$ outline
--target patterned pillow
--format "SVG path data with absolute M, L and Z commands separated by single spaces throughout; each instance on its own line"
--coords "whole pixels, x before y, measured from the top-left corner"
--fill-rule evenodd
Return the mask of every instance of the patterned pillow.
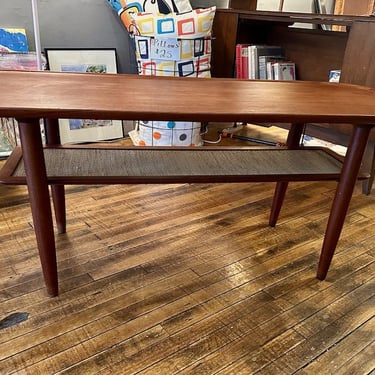
M 216 7 L 192 10 L 189 2 L 185 0 L 145 0 L 144 5 L 138 0 L 131 2 L 124 0 L 108 0 L 120 16 L 128 31 L 134 37 L 139 75 L 163 75 L 184 77 L 188 76 L 199 77 L 210 77 L 211 33 Z M 151 121 L 139 121 L 136 130 L 132 131 L 133 135 L 132 140 L 135 145 L 144 146 L 201 146 L 203 143 L 201 135 L 201 124 L 197 122 Z
M 110 4 L 120 17 L 123 23 L 127 29 L 131 23 L 132 15 L 136 14 L 139 12 L 148 12 L 156 14 L 159 13 L 165 14 L 174 13 L 179 13 L 190 12 L 192 8 L 189 0 L 108 0 Z
M 134 37 L 139 75 L 147 75 L 210 78 L 211 33 L 216 7 L 204 9 L 198 9 L 182 14 L 171 13 L 165 14 L 136 13 L 132 17 L 132 22 L 128 30 Z M 201 146 L 203 143 L 201 135 L 201 124 L 197 122 L 151 121 L 140 121 L 138 125 L 138 145 L 155 146 Z
M 160 14 L 140 13 L 132 15 L 132 22 L 129 28 L 129 32 L 134 35 L 138 68 L 139 75 L 161 75 L 185 77 L 187 76 L 205 78 L 210 77 L 211 39 L 212 25 L 216 9 L 216 7 L 211 7 L 206 9 L 196 9 L 190 12 L 182 14 Z

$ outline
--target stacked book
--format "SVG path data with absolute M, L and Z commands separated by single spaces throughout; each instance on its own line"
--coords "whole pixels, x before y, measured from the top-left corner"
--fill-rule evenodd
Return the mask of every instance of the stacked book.
M 254 79 L 287 80 L 296 80 L 296 72 L 295 65 L 293 62 L 286 60 L 284 50 L 281 46 L 277 46 L 254 44 L 236 44 L 236 78 Z

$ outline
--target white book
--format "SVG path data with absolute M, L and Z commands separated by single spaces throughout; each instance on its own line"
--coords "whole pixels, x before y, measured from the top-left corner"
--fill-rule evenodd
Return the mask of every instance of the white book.
M 275 81 L 276 80 L 294 80 L 296 79 L 295 70 L 295 64 L 292 62 L 276 62 L 272 64 L 274 76 Z
M 274 62 L 270 61 L 266 63 L 266 75 L 268 80 L 272 80 L 276 79 L 274 77 L 274 73 L 273 66 Z
M 256 65 L 257 63 L 255 59 L 255 50 L 256 46 L 255 45 L 251 45 L 249 46 L 248 47 L 248 71 L 249 79 L 256 79 Z
M 272 78 L 272 74 L 268 68 L 267 70 L 267 64 L 280 61 L 284 61 L 284 58 L 281 56 L 259 56 L 259 79 L 263 80 L 268 79 L 273 79 L 271 78 L 270 78 L 270 74 Z
M 263 56 L 284 56 L 284 51 L 281 46 L 265 45 L 256 44 L 248 46 L 249 64 L 249 79 L 260 79 L 260 58 Z

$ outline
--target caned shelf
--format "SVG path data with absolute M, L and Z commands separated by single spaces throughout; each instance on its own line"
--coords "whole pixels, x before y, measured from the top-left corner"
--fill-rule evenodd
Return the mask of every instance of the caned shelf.
M 145 148 L 141 147 L 122 148 L 118 147 L 110 148 L 94 147 L 61 147 L 44 149 L 44 154 L 48 179 L 48 183 L 73 184 L 139 183 L 240 182 L 269 181 L 299 181 L 338 180 L 341 171 L 342 163 L 337 156 L 328 150 L 320 148 L 306 148 L 291 150 L 276 147 L 271 149 L 257 148 L 228 148 L 224 147 L 216 148 L 211 147 L 201 148 Z M 8 160 L 0 175 L 0 182 L 11 184 L 22 184 L 26 183 L 24 166 L 21 149 L 17 147 Z

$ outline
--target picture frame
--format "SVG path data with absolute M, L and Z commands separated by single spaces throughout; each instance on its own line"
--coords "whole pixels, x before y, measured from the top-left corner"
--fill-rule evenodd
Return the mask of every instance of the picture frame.
M 34 71 L 38 70 L 37 56 L 35 52 L 27 52 L 23 53 L 13 52 L 10 53 L 6 52 L 0 52 L 0 70 L 29 70 Z M 46 59 L 43 53 L 42 57 L 41 55 L 42 70 L 46 70 Z
M 0 70 L 15 70 L 34 71 L 38 70 L 38 60 L 36 52 L 4 52 L 0 51 Z M 0 159 L 7 158 L 13 151 L 14 147 L 20 144 L 19 138 L 18 125 L 16 120 L 12 118 L 0 118 Z M 46 59 L 43 54 L 41 57 L 42 70 L 46 70 Z M 0 48 L 2 44 L 0 36 Z M 44 130 L 44 127 L 40 128 Z
M 47 61 L 47 68 L 51 71 L 83 73 L 108 73 L 117 74 L 117 57 L 115 48 L 98 49 L 94 48 L 79 49 L 45 48 L 45 54 Z M 108 141 L 124 137 L 122 120 L 72 119 L 59 119 L 60 140 L 62 144 L 73 143 L 82 143 Z

